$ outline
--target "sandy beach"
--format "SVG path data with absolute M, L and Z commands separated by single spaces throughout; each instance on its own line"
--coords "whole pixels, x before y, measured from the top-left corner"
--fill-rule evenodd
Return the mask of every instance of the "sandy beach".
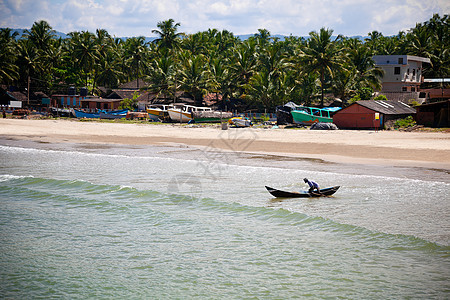
M 357 131 L 338 130 L 334 131 L 314 131 L 302 129 L 231 128 L 222 131 L 219 126 L 215 127 L 204 127 L 174 124 L 161 125 L 149 124 L 126 124 L 122 123 L 84 122 L 76 120 L 50 120 L 0 119 L 0 140 L 25 140 L 43 143 L 81 143 L 104 144 L 145 145 L 187 145 L 191 147 L 203 147 L 233 151 L 238 151 L 322 159 L 326 161 L 347 163 L 434 168 L 450 170 L 450 134 L 441 132 Z

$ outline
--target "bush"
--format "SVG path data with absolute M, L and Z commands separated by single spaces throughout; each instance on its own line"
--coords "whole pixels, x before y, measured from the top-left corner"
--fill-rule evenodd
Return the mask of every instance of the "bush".
M 352 104 L 356 102 L 361 100 L 361 98 L 359 94 L 357 94 L 352 98 L 348 100 L 349 104 Z
M 386 96 L 384 95 L 380 95 L 376 96 L 373 100 L 383 100 L 387 101 L 388 100 Z
M 363 87 L 359 89 L 358 92 L 359 95 L 362 100 L 367 100 L 371 99 L 373 93 L 373 89 L 369 87 Z
M 394 124 L 394 128 L 398 129 L 400 128 L 404 128 L 411 127 L 415 125 L 416 125 L 416 123 L 413 118 L 412 116 L 409 116 L 403 119 L 396 120 Z

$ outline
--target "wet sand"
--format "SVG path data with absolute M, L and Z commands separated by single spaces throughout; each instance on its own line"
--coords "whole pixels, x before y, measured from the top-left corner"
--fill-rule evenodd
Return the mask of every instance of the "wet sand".
M 435 168 L 446 170 L 450 170 L 450 134 L 440 132 L 354 131 L 343 130 L 331 131 L 314 131 L 301 129 L 230 128 L 226 130 L 221 130 L 219 125 L 215 127 L 204 127 L 174 124 L 167 125 L 110 123 L 72 120 L 52 120 L 0 119 L 0 139 L 26 140 L 43 143 L 119 144 L 126 145 L 188 145 L 192 147 L 206 148 L 253 153 L 289 156 L 305 158 L 316 158 L 331 162 L 346 163 Z

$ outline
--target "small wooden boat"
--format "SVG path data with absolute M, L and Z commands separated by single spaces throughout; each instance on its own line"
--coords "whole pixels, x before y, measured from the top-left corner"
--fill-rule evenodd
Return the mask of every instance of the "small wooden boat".
M 185 123 L 193 120 L 192 112 L 195 111 L 211 111 L 211 108 L 202 107 L 198 107 L 190 105 L 182 104 L 175 104 L 174 107 L 168 109 L 168 113 L 170 117 L 170 119 L 174 122 L 185 122 Z
M 315 197 L 330 196 L 334 194 L 340 187 L 341 186 L 336 186 L 322 189 L 321 188 L 320 193 L 315 192 L 309 193 L 305 191 L 303 192 L 292 192 L 284 191 L 265 186 L 269 193 L 275 197 L 280 198 L 306 198 Z
M 190 105 L 182 104 L 175 104 L 174 107 L 168 108 L 167 110 L 171 120 L 174 122 L 188 122 L 192 121 L 199 122 L 220 122 L 221 118 L 226 119 L 230 119 L 233 113 L 225 112 L 215 111 L 208 107 L 198 107 Z
M 228 120 L 228 123 L 237 127 L 248 127 L 252 126 L 252 122 L 249 120 L 243 117 L 233 117 Z
M 75 109 L 73 109 L 77 118 L 100 118 L 100 113 L 98 112 L 94 113 L 86 112 L 81 110 Z
M 166 121 L 170 119 L 168 112 L 168 109 L 173 108 L 173 104 L 166 105 L 168 104 L 153 104 L 148 106 L 146 110 L 148 114 L 150 119 L 154 121 Z
M 103 119 L 121 119 L 126 117 L 128 112 L 127 108 L 123 110 L 112 111 L 108 112 L 104 111 L 100 111 L 100 118 Z
M 335 112 L 341 109 L 340 107 L 334 107 L 322 108 L 306 107 L 300 106 L 291 111 L 294 123 L 305 125 L 311 125 L 318 122 L 327 123 L 332 123 L 333 119 L 332 117 Z
M 230 112 L 224 112 L 212 110 L 208 111 L 194 111 L 192 112 L 192 116 L 195 122 L 200 123 L 204 122 L 211 123 L 217 123 L 221 121 L 221 120 L 226 121 L 227 121 L 232 117 L 232 113 Z

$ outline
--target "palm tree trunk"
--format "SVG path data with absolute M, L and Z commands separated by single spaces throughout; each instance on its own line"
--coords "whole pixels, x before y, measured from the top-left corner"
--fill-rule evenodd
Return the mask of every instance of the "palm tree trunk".
M 321 74 L 321 108 L 325 107 L 324 106 L 324 71 L 322 71 Z

